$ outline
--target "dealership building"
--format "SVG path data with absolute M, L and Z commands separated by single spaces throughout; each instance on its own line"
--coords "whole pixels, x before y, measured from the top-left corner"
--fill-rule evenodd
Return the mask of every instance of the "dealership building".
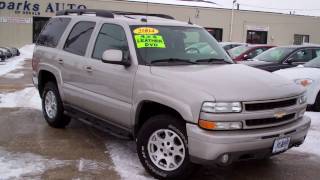
M 50 17 L 54 16 L 57 11 L 65 9 L 99 9 L 136 12 L 168 14 L 181 21 L 189 21 L 204 27 L 219 41 L 232 41 L 262 44 L 284 45 L 291 44 L 300 44 L 305 43 L 320 44 L 320 17 L 306 16 L 275 13 L 251 11 L 239 10 L 235 10 L 232 17 L 232 10 L 219 8 L 194 7 L 188 6 L 151 3 L 125 1 L 101 0 L 0 0 L 0 46 L 15 46 L 19 47 L 25 44 L 34 43 L 42 28 Z

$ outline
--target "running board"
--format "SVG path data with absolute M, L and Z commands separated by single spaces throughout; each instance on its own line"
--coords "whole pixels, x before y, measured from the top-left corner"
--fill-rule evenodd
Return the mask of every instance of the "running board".
M 121 139 L 130 140 L 134 139 L 133 138 L 132 133 L 127 130 L 119 127 L 107 122 L 107 121 L 94 115 L 84 111 L 79 108 L 72 106 L 73 105 L 64 104 L 65 114 L 86 124 L 102 131 L 109 134 Z

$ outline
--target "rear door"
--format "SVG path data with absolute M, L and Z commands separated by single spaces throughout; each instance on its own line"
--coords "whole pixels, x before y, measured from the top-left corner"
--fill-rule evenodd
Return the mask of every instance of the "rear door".
M 137 66 L 133 64 L 129 67 L 124 67 L 126 66 L 106 63 L 102 62 L 102 55 L 105 50 L 112 49 L 121 50 L 125 58 L 130 58 L 129 46 L 127 40 L 127 36 L 130 32 L 126 33 L 122 25 L 107 23 L 102 23 L 100 28 L 92 45 L 92 52 L 89 56 L 88 61 L 88 66 L 91 70 L 86 73 L 86 79 L 88 80 L 86 88 L 90 93 L 90 97 L 87 103 L 90 104 L 90 111 L 97 115 L 124 127 L 130 127 L 130 115 L 132 104 L 132 96 L 133 84 Z
M 84 109 L 88 109 L 86 102 L 87 102 L 88 96 L 84 89 L 86 82 L 85 76 L 86 72 L 85 65 L 87 64 L 85 56 L 88 45 L 95 27 L 96 23 L 91 21 L 76 21 L 72 27 L 58 55 L 57 60 L 62 71 L 63 88 L 64 96 L 64 101 L 70 104 L 80 107 Z

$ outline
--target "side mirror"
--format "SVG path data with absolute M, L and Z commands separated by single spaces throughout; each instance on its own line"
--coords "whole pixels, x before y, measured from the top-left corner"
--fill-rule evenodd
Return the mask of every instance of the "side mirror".
M 129 58 L 124 58 L 123 51 L 115 49 L 111 49 L 104 51 L 104 52 L 102 56 L 102 62 L 107 63 L 114 64 L 123 65 L 127 67 L 131 65 Z
M 286 60 L 286 61 L 288 64 L 292 64 L 294 62 L 294 58 L 292 57 Z

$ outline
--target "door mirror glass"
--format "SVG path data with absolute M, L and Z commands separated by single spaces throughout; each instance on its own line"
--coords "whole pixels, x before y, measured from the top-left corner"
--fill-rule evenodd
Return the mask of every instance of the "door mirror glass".
M 111 49 L 104 51 L 104 52 L 102 56 L 102 60 L 108 62 L 113 63 L 111 62 L 116 63 L 118 62 L 119 64 L 123 59 L 123 52 L 120 50 L 112 49 Z

